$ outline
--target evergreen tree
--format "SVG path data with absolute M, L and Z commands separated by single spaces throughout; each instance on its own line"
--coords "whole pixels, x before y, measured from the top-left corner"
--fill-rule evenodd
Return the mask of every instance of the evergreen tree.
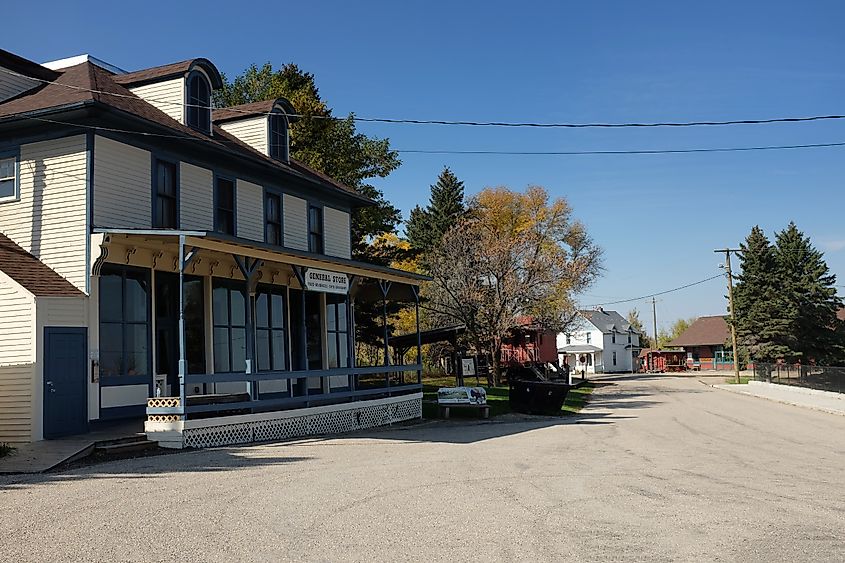
M 737 283 L 734 289 L 735 322 L 738 344 L 742 353 L 756 361 L 771 362 L 790 355 L 797 345 L 795 338 L 796 311 L 791 308 L 779 289 L 774 250 L 770 242 L 760 227 L 756 225 L 740 247 L 741 274 L 736 277 Z
M 840 359 L 843 353 L 841 322 L 835 315 L 843 303 L 836 293 L 836 276 L 831 274 L 823 256 L 794 224 L 790 223 L 786 229 L 776 234 L 776 246 L 774 250 L 774 259 L 777 275 L 778 288 L 786 302 L 790 314 L 794 313 L 795 321 L 791 324 L 789 337 L 790 349 L 784 356 L 787 360 L 814 361 L 824 363 Z
M 452 227 L 465 212 L 464 193 L 464 185 L 448 167 L 444 167 L 435 184 L 430 187 L 431 193 L 429 205 L 423 210 L 418 206 L 413 209 L 406 225 L 406 236 L 413 249 L 425 253 L 429 251 L 441 242 L 444 234 Z

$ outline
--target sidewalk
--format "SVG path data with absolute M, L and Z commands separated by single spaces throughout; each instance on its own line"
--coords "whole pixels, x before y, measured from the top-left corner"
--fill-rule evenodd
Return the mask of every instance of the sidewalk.
M 90 454 L 98 443 L 122 438 L 139 434 L 143 432 L 143 422 L 131 421 L 104 425 L 86 434 L 51 440 L 44 440 L 32 443 L 10 444 L 15 448 L 10 455 L 0 458 L 0 474 L 35 473 L 42 473 L 51 469 L 62 463 L 82 458 Z
M 841 394 L 798 387 L 755 381 L 751 381 L 747 384 L 718 384 L 714 385 L 703 381 L 704 383 L 716 388 L 732 392 L 761 398 L 792 405 L 845 416 L 845 394 Z

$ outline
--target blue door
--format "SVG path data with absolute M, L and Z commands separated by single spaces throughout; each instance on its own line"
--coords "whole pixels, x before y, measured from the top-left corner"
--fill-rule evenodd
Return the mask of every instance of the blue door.
M 87 332 L 86 328 L 45 327 L 44 363 L 44 412 L 43 417 L 44 437 L 48 439 L 88 432 L 87 409 Z

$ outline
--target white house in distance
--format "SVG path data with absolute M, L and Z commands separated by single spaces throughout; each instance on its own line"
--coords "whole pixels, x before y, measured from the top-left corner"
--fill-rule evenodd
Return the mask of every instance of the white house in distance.
M 625 318 L 615 311 L 599 309 L 579 312 L 572 332 L 557 334 L 558 357 L 562 366 L 565 360 L 575 372 L 596 373 L 631 372 L 637 369 L 636 358 L 640 349 L 640 335 Z
M 168 447 L 202 447 L 358 429 L 421 416 L 419 344 L 414 362 L 388 365 L 389 331 L 384 326 L 384 363 L 359 366 L 355 353 L 357 320 L 365 309 L 380 310 L 390 300 L 418 304 L 418 285 L 427 277 L 352 259 L 351 218 L 355 210 L 376 203 L 289 156 L 288 125 L 297 118 L 296 110 L 283 98 L 217 110 L 211 108 L 212 92 L 223 84 L 212 61 L 200 58 L 127 73 L 88 55 L 41 65 L 0 49 L 0 442 L 27 442 L 86 432 L 92 426 L 116 419 L 143 421 L 148 437 Z

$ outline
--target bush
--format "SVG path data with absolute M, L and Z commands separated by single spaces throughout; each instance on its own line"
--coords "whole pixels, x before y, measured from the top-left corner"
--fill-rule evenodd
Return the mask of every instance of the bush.
M 6 443 L 0 443 L 0 458 L 7 456 L 7 455 L 11 454 L 14 449 L 13 447 Z

